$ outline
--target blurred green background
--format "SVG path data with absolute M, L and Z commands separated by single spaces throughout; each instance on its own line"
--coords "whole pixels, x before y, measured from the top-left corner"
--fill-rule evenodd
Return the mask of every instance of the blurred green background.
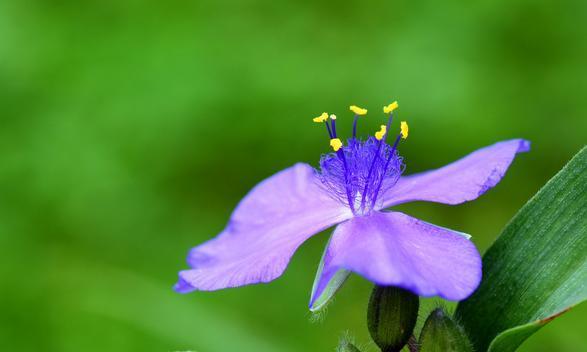
M 307 309 L 311 285 L 328 232 L 314 237 L 297 252 L 285 274 L 273 283 L 209 293 L 177 294 L 171 290 L 189 249 L 221 231 L 237 201 L 258 181 L 300 160 L 316 165 L 320 154 L 328 150 L 325 132 L 310 121 L 322 111 L 338 113 L 342 132 L 350 131 L 350 103 L 371 109 L 361 124 L 360 133 L 373 133 L 384 118 L 380 107 L 395 99 L 400 101 L 399 117 L 410 122 L 410 139 L 400 147 L 410 173 L 441 166 L 481 146 L 516 136 L 532 140 L 533 152 L 519 156 L 502 184 L 475 202 L 455 207 L 421 203 L 401 207 L 411 215 L 471 234 L 482 251 L 489 246 L 508 220 L 587 141 L 587 2 L 582 0 L 448 1 L 223 1 L 219 0 L 150 2 L 131 0 L 55 1 L 5 0 L 0 2 L 0 349 L 24 351 L 332 351 L 346 329 L 361 343 L 368 343 L 364 312 L 371 284 L 355 276 L 344 287 L 324 317 L 315 323 Z M 580 306 L 543 329 L 523 346 L 522 351 L 586 351 L 586 306 Z M 428 300 L 422 316 L 439 301 Z

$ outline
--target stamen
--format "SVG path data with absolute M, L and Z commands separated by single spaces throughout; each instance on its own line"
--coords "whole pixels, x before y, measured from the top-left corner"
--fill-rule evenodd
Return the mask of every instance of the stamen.
M 350 111 L 354 112 L 357 115 L 362 116 L 367 114 L 368 110 L 366 109 L 361 108 L 355 105 L 352 105 L 349 107 Z
M 344 179 L 347 198 L 349 206 L 350 209 L 353 214 L 355 213 L 354 200 L 351 194 L 350 186 L 349 181 L 349 174 L 348 176 L 349 170 L 347 164 L 345 155 L 344 150 L 340 150 L 340 147 L 343 143 L 340 143 L 340 146 L 335 150 L 338 156 L 341 160 L 343 164 L 344 172 Z M 340 140 L 336 139 L 337 140 L 340 142 Z
M 334 138 L 330 140 L 330 145 L 336 153 L 343 145 L 343 144 L 339 138 Z
M 409 128 L 407 122 L 403 121 L 400 123 L 401 135 L 403 139 L 407 139 L 408 135 Z
M 397 101 L 395 101 L 390 104 L 386 106 L 383 107 L 383 109 L 384 113 L 389 114 L 389 117 L 387 125 L 387 129 L 389 129 L 391 125 L 393 118 L 393 111 L 397 109 L 398 107 L 399 106 Z M 387 139 L 387 134 L 385 134 L 385 139 Z
M 385 170 L 387 170 L 387 164 L 389 161 L 391 157 L 396 150 L 401 137 L 403 137 L 402 136 L 401 132 L 396 138 L 396 139 L 392 147 L 391 151 L 389 155 L 386 163 Z
M 379 156 L 382 144 L 382 140 L 387 134 L 387 127 L 382 124 L 380 132 L 376 132 L 375 136 L 378 141 L 378 145 L 369 168 L 366 180 L 361 199 L 361 203 L 360 208 L 363 210 L 366 202 L 367 194 L 371 178 L 375 164 Z M 381 130 L 383 133 L 379 139 L 378 133 L 381 133 Z
M 324 122 L 328 120 L 328 113 L 325 112 L 320 115 L 320 116 L 313 118 L 313 122 L 320 123 Z
M 349 190 L 348 172 L 348 168 L 346 160 L 344 150 L 340 148 L 342 148 L 343 144 L 340 139 L 335 137 L 330 140 L 330 145 L 336 153 L 341 160 L 343 164 L 344 179 L 346 192 L 348 203 L 350 208 L 353 213 L 355 212 L 354 208 L 354 204 L 350 189 Z M 336 116 L 332 114 L 330 117 L 332 121 L 332 127 L 335 132 L 335 124 Z
M 327 112 L 325 112 L 320 115 L 320 116 L 313 118 L 313 122 L 318 123 L 323 123 L 323 121 L 326 125 L 327 131 L 330 138 L 333 138 L 332 132 L 328 123 L 328 119 L 329 117 Z
M 328 134 L 331 139 L 333 138 L 332 132 L 329 124 L 328 121 L 324 121 L 325 124 L 327 129 Z
M 386 134 L 387 130 L 387 126 L 385 125 L 381 125 L 380 127 L 380 131 L 376 132 L 375 134 L 375 138 L 380 141 L 381 141 Z
M 352 105 L 348 108 L 355 113 L 353 124 L 352 139 L 356 139 L 357 124 L 359 116 L 361 116 L 366 115 L 367 111 L 367 110 L 354 105 Z
M 384 173 L 384 176 L 388 169 L 390 162 L 393 158 L 394 157 L 397 146 L 400 140 L 403 136 L 403 132 L 399 134 L 398 134 L 391 150 L 387 158 L 384 168 L 383 175 Z M 381 178 L 373 195 L 371 202 L 371 208 L 375 207 L 374 206 L 383 182 L 383 178 Z
M 387 131 L 390 127 L 393 120 L 393 112 L 398 106 L 397 100 L 383 108 L 384 112 L 389 114 L 388 121 L 386 125 L 382 125 L 380 131 L 375 133 L 375 138 L 379 141 L 378 145 L 377 150 L 370 165 L 362 196 L 361 203 L 361 209 L 365 209 L 364 208 L 366 202 L 367 194 L 376 161 L 379 156 L 382 142 L 385 142 L 388 134 Z M 387 166 L 386 165 L 383 176 L 387 170 Z M 377 197 L 373 197 L 372 203 L 374 203 L 374 199 Z M 382 187 L 379 184 L 378 188 Z M 376 191 L 375 195 L 378 193 Z
M 383 109 L 384 113 L 388 114 L 393 112 L 394 110 L 398 108 L 398 104 L 397 101 L 395 101 L 390 104 L 386 106 L 383 107 Z
M 331 130 L 332 134 L 331 137 L 333 138 L 337 138 L 336 127 L 336 115 L 332 114 L 330 115 L 331 123 Z

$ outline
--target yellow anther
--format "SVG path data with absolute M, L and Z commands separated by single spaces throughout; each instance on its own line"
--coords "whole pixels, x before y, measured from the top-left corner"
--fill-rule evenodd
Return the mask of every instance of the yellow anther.
M 337 116 L 335 114 L 331 114 L 330 117 L 330 119 L 335 120 L 336 120 Z
M 383 109 L 384 113 L 388 114 L 392 112 L 399 107 L 397 101 L 395 101 L 390 104 L 386 106 L 383 107 Z
M 330 140 L 330 145 L 336 153 L 343 145 L 343 144 L 339 138 L 334 138 Z
M 328 113 L 325 112 L 320 115 L 320 116 L 313 118 L 313 122 L 320 123 L 324 122 L 328 120 Z
M 352 105 L 348 108 L 357 115 L 366 115 L 368 110 L 366 109 L 364 109 L 354 105 Z
M 381 125 L 379 131 L 375 133 L 375 138 L 378 140 L 382 140 L 384 137 L 387 131 L 387 129 L 386 125 Z
M 401 134 L 403 139 L 407 139 L 409 130 L 407 122 L 403 121 L 400 124 Z

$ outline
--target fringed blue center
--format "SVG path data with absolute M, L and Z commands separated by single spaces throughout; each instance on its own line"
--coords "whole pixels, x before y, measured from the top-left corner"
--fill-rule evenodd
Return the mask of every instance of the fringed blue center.
M 398 106 L 396 101 L 383 108 L 384 113 L 390 114 L 386 125 L 381 125 L 381 129 L 365 141 L 356 138 L 358 118 L 366 114 L 367 110 L 353 105 L 348 108 L 354 113 L 352 137 L 344 145 L 337 135 L 336 124 L 336 115 L 329 115 L 325 112 L 312 120 L 317 123 L 324 123 L 334 152 L 322 155 L 320 162 L 320 170 L 317 170 L 317 174 L 324 188 L 334 199 L 349 207 L 354 215 L 365 215 L 370 213 L 373 209 L 382 207 L 377 198 L 395 185 L 405 168 L 402 158 L 396 150 L 400 139 L 406 139 L 408 135 L 408 127 L 406 122 L 402 121 L 400 125 L 401 132 L 397 136 L 392 146 L 387 144 L 388 134 L 393 118 L 393 112 Z
M 349 207 L 355 215 L 363 215 L 368 214 L 379 205 L 378 196 L 384 193 L 396 184 L 405 167 L 402 158 L 396 150 L 397 142 L 392 147 L 383 140 L 377 140 L 374 136 L 364 141 L 353 138 L 348 140 L 347 144 L 335 152 L 322 155 L 320 162 L 320 168 L 318 176 L 323 186 L 333 198 Z

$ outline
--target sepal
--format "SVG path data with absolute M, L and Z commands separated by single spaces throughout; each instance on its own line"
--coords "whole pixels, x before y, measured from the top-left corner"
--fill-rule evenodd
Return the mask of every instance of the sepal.
M 419 342 L 420 348 L 419 352 L 473 352 L 472 346 L 463 328 L 454 320 L 450 316 L 446 314 L 442 308 L 437 308 L 428 316 L 421 333 Z

